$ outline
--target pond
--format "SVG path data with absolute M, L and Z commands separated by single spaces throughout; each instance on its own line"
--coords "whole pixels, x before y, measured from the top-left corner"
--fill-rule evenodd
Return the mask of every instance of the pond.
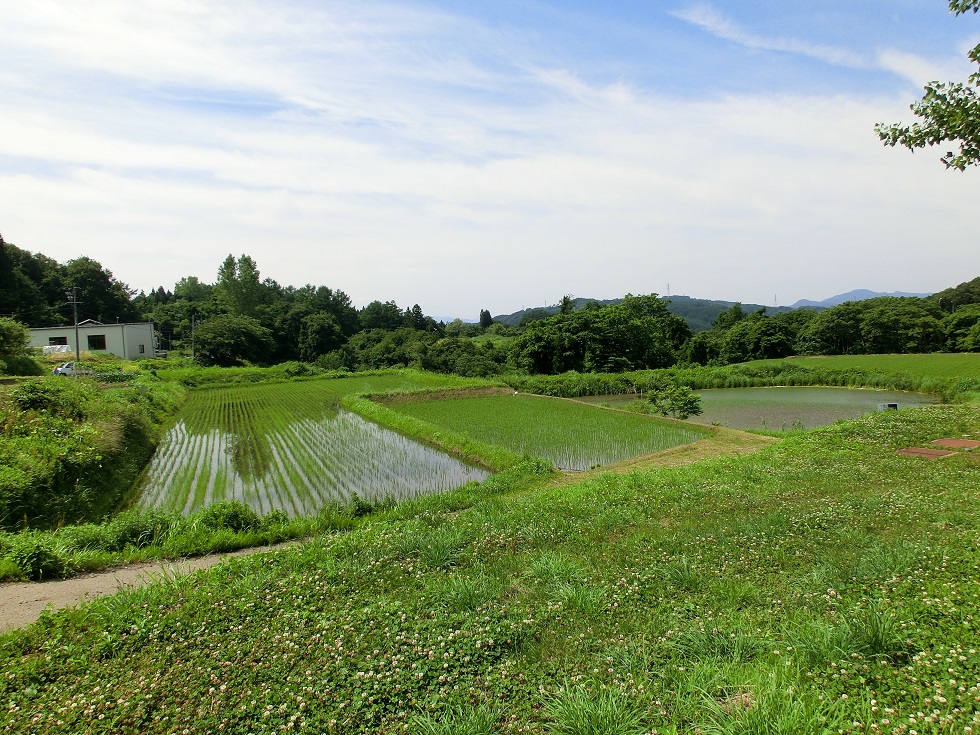
M 762 387 L 748 388 L 714 389 L 698 391 L 702 398 L 703 413 L 690 420 L 707 424 L 717 424 L 738 429 L 761 429 L 788 430 L 796 428 L 811 428 L 831 424 L 840 419 L 856 418 L 879 409 L 880 404 L 895 403 L 900 408 L 933 404 L 939 401 L 934 395 L 916 393 L 829 387 Z M 587 396 L 580 400 L 614 406 L 637 399 L 634 395 Z

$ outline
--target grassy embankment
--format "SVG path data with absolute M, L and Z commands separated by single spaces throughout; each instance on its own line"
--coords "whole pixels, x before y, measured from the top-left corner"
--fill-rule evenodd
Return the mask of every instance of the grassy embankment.
M 148 459 L 168 419 L 179 407 L 184 391 L 177 386 L 147 379 L 107 384 L 52 376 L 27 380 L 0 390 L 0 528 L 52 528 L 68 522 L 94 520 L 114 511 Z
M 976 500 L 980 452 L 961 452 L 938 461 L 898 456 L 895 450 L 942 437 L 980 437 L 980 408 L 972 403 L 881 413 L 796 436 L 749 456 L 718 459 L 678 468 L 599 473 L 558 487 L 540 465 L 525 464 L 474 488 L 418 499 L 366 518 L 358 527 L 270 555 L 238 560 L 191 578 L 174 579 L 43 618 L 36 626 L 0 638 L 0 688 L 9 732 L 282 732 L 395 733 L 588 732 L 629 735 L 655 732 L 967 732 L 980 727 L 980 662 L 977 627 L 980 616 L 980 508 Z

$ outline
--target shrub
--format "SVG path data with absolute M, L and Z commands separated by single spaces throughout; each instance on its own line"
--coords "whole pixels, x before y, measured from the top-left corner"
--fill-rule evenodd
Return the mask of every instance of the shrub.
M 159 542 L 171 529 L 177 523 L 177 517 L 159 510 L 137 511 L 133 510 L 123 512 L 114 517 L 105 527 L 108 538 L 112 546 L 108 550 L 120 550 L 128 546 L 142 548 Z
M 255 530 L 260 526 L 261 522 L 257 513 L 244 503 L 237 501 L 228 501 L 219 503 L 206 507 L 197 517 L 198 522 L 205 527 L 216 530 L 223 529 L 235 531 Z
M 11 396 L 16 406 L 22 411 L 47 411 L 55 415 L 76 419 L 81 418 L 83 414 L 82 404 L 84 392 L 76 385 L 68 381 L 58 381 L 46 379 L 36 379 L 24 382 L 12 391 Z
M 27 578 L 35 581 L 66 576 L 70 570 L 70 564 L 65 550 L 51 535 L 38 532 L 27 532 L 8 536 L 7 541 L 9 548 L 5 557 L 15 563 Z
M 260 527 L 261 530 L 278 530 L 290 523 L 290 519 L 287 514 L 280 510 L 276 509 L 267 514 L 261 518 Z

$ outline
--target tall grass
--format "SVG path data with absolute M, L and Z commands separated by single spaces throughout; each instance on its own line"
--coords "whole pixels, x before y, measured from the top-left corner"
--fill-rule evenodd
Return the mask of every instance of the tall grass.
M 145 379 L 126 385 L 108 387 L 89 380 L 68 380 L 52 376 L 28 380 L 0 394 L 0 529 L 25 528 L 45 528 L 97 519 L 115 511 L 153 451 L 164 424 L 179 407 L 184 391 L 180 387 Z

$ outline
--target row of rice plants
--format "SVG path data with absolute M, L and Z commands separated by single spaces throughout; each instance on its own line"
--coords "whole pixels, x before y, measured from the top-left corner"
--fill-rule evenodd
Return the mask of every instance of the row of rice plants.
M 523 395 L 479 397 L 397 404 L 389 406 L 394 410 L 511 450 L 545 458 L 562 470 L 584 470 L 692 442 L 708 436 L 707 430 L 653 417 L 603 409 L 565 400 Z
M 354 495 L 367 499 L 402 499 L 424 493 L 443 491 L 487 477 L 485 472 L 334 407 L 343 393 L 369 389 L 407 388 L 404 378 L 394 380 L 373 378 L 239 386 L 193 392 L 179 421 L 167 434 L 146 471 L 139 496 L 139 505 L 189 513 L 213 503 L 233 500 L 243 502 L 262 514 L 278 509 L 292 516 L 309 515 L 334 502 L 342 502 Z

